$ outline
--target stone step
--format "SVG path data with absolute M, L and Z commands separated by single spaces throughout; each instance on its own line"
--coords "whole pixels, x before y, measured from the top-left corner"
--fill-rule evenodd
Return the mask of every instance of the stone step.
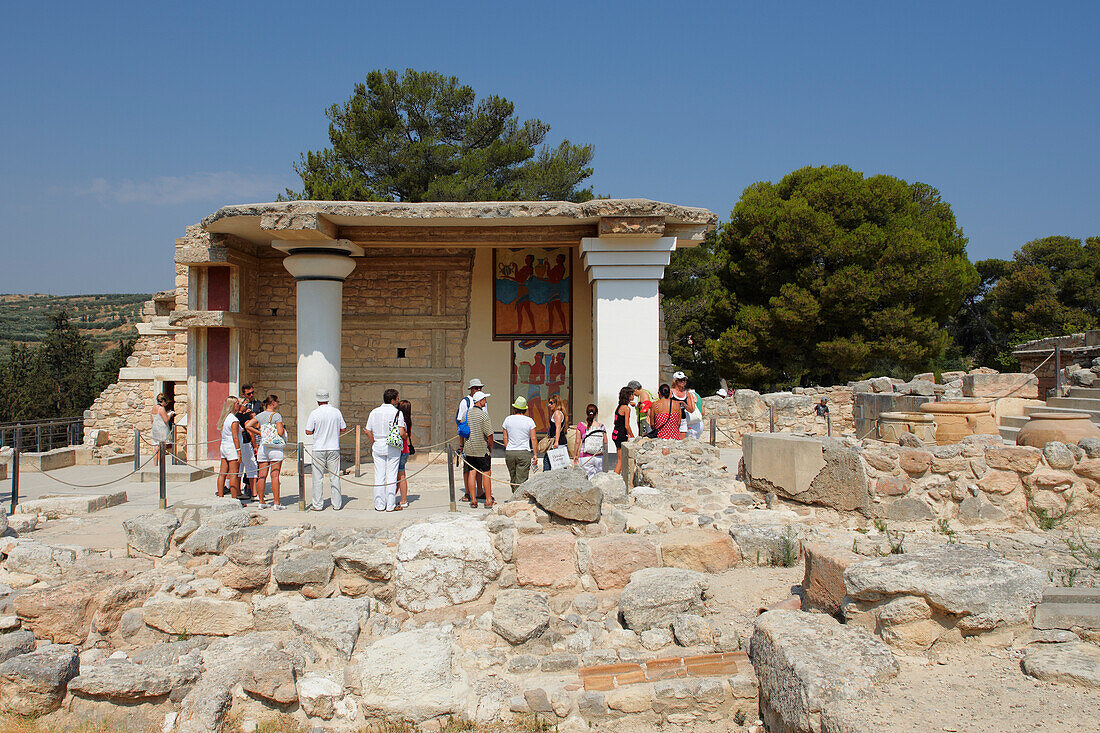
M 1016 438 L 1019 432 L 1020 428 L 1007 426 L 999 426 L 999 432 L 1003 440 L 1007 443 L 1014 445 L 1016 444 Z
M 1100 411 L 1086 410 L 1073 408 L 1052 406 L 1036 407 L 1025 406 L 1024 410 L 1026 415 L 1030 416 L 1037 413 L 1051 412 L 1068 413 L 1079 413 L 1088 416 L 1093 423 L 1100 423 Z
M 1069 603 L 1100 604 L 1100 588 L 1080 587 L 1049 587 L 1044 591 L 1042 601 L 1046 603 Z
M 97 465 L 111 465 L 132 464 L 134 459 L 132 454 L 118 454 L 98 459 L 96 462 Z
M 1096 399 L 1100 399 L 1100 388 L 1079 387 L 1075 386 L 1070 388 L 1068 394 L 1069 397 L 1075 397 Z
M 1047 406 L 1060 409 L 1064 408 L 1094 412 L 1100 412 L 1100 398 L 1069 396 L 1071 397 L 1052 397 L 1047 400 Z
M 1000 418 L 1000 425 L 1006 427 L 1019 428 L 1024 426 L 1030 418 L 1026 416 L 1004 416 Z
M 1100 603 L 1052 603 L 1045 600 L 1036 607 L 1035 613 L 1034 628 L 1043 630 L 1052 629 L 1071 629 L 1075 627 L 1081 627 L 1089 629 L 1100 629 Z
M 88 514 L 127 502 L 127 493 L 122 491 L 108 493 L 85 495 L 47 495 L 37 499 L 22 501 L 16 505 L 14 514 L 43 514 L 49 519 L 57 519 L 61 517 Z
M 187 465 L 179 466 L 168 465 L 166 469 L 166 483 L 194 482 L 213 475 L 214 471 L 196 468 Z M 140 472 L 139 477 L 140 482 L 159 482 L 159 466 L 148 466 Z

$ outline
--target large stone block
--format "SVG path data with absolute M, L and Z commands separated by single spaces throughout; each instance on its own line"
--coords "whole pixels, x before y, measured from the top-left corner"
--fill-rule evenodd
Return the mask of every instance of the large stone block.
M 574 586 L 578 580 L 575 553 L 576 539 L 571 533 L 561 532 L 548 532 L 534 535 L 524 535 L 517 539 L 514 551 L 517 579 L 520 585 L 527 586 L 564 588 Z
M 834 439 L 809 438 L 777 433 L 748 433 L 743 438 L 745 480 L 754 489 L 775 493 L 780 496 L 801 503 L 822 505 L 841 510 L 867 512 L 870 500 L 868 480 L 858 451 Z
M 808 542 L 803 544 L 805 563 L 802 604 L 803 609 L 821 611 L 831 614 L 838 614 L 843 607 L 847 592 L 844 577 L 845 570 L 851 565 L 865 559 L 845 548 L 833 546 L 818 542 Z
M 986 399 L 1001 398 L 1014 398 L 1035 399 L 1039 398 L 1039 383 L 1038 378 L 1035 374 L 1015 373 L 1003 373 L 999 374 L 968 374 L 962 378 L 962 386 L 963 396 Z
M 21 716 L 43 715 L 58 708 L 64 697 L 67 683 L 78 673 L 78 647 L 66 644 L 46 645 L 33 652 L 14 657 L 0 665 L 0 711 Z
M 254 624 L 251 604 L 239 601 L 232 601 L 206 597 L 180 598 L 163 593 L 158 593 L 143 604 L 142 608 L 146 624 L 161 631 L 172 634 L 230 636 L 252 630 Z
M 659 536 L 662 565 L 708 573 L 718 573 L 736 565 L 741 559 L 741 552 L 728 534 L 704 529 L 681 528 Z
M 757 618 L 751 642 L 752 660 L 759 682 L 760 709 L 763 720 L 771 733 L 821 733 L 821 713 L 825 706 L 834 701 L 856 698 L 874 686 L 897 675 L 900 667 L 887 646 L 864 630 L 841 624 L 828 615 L 784 610 L 766 612 Z
M 704 615 L 706 610 L 704 596 L 709 584 L 706 576 L 699 572 L 674 568 L 647 568 L 636 571 L 620 595 L 619 607 L 628 628 L 638 632 L 653 629 L 670 629 L 679 614 Z
M 659 565 L 657 549 L 653 542 L 646 538 L 634 535 L 612 535 L 588 540 L 589 557 L 588 570 L 600 590 L 625 587 L 634 571 L 647 567 L 655 567 Z
M 464 672 L 455 664 L 452 635 L 443 629 L 426 628 L 400 632 L 377 642 L 356 657 L 362 707 L 367 714 L 406 719 L 418 722 L 458 712 L 467 688 Z
M 398 546 L 395 582 L 396 603 L 410 612 L 420 612 L 474 600 L 481 596 L 487 583 L 499 576 L 503 563 L 494 549 L 492 537 L 484 523 L 463 515 L 438 515 L 428 521 L 415 524 L 403 530 Z

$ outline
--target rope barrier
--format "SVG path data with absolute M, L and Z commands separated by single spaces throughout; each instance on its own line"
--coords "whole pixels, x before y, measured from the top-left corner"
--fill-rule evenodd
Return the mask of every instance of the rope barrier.
M 99 484 L 75 484 L 53 476 L 48 471 L 40 471 L 41 474 L 46 476 L 56 482 L 75 488 L 99 488 L 120 482 L 132 476 L 140 471 L 157 457 L 155 454 L 147 459 L 143 464 L 129 473 L 121 477 Z

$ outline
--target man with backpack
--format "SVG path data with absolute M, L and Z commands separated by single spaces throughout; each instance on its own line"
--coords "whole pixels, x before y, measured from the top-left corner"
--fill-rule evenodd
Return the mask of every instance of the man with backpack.
M 475 404 L 474 395 L 484 388 L 483 381 L 478 378 L 473 378 L 468 383 L 468 395 L 461 400 L 456 411 L 455 420 L 459 441 L 457 455 L 458 464 L 463 466 L 463 478 L 466 493 L 461 500 L 468 501 L 471 483 L 473 478 L 470 474 L 471 469 L 464 459 L 464 451 L 466 439 L 470 437 L 470 427 L 468 423 L 469 410 Z

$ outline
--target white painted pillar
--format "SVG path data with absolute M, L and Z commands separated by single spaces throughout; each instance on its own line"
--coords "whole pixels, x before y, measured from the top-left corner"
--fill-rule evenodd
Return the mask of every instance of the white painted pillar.
M 342 335 L 342 286 L 345 279 L 355 269 L 355 263 L 349 253 L 333 250 L 331 254 L 311 248 L 309 253 L 295 253 L 294 248 L 282 262 L 296 280 L 297 372 L 297 441 L 312 445 L 312 437 L 305 436 L 305 424 L 310 412 L 317 407 L 315 392 L 322 388 L 329 391 L 332 404 L 339 406 Z
M 581 243 L 582 258 L 588 278 L 592 285 L 593 309 L 593 390 L 603 423 L 611 425 L 620 389 L 635 378 L 655 394 L 659 384 L 660 316 L 658 286 L 676 243 L 676 237 L 582 238 Z

